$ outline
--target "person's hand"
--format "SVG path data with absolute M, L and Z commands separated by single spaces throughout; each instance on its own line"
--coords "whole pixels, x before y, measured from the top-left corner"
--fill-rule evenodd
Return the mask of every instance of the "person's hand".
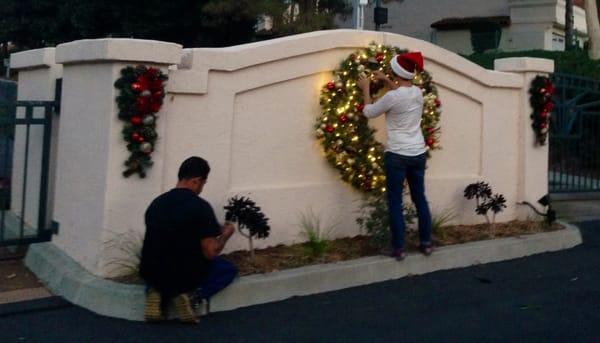
M 222 234 L 228 237 L 232 235 L 235 231 L 235 227 L 234 224 L 228 221 L 226 221 L 223 226 L 222 229 Z
M 388 81 L 389 80 L 387 76 L 381 71 L 378 70 L 374 72 L 373 75 L 376 80 Z
M 363 75 L 362 74 L 359 78 L 358 82 L 357 80 L 357 85 L 361 90 L 365 91 L 369 90 L 370 84 L 370 79 Z

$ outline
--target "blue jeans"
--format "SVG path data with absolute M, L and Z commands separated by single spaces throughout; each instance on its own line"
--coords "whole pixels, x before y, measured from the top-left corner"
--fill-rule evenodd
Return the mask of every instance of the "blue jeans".
M 221 257 L 217 257 L 211 261 L 210 267 L 206 278 L 196 292 L 197 297 L 201 299 L 208 299 L 226 287 L 234 280 L 238 273 L 238 269 L 235 265 Z
M 407 179 L 410 191 L 411 198 L 416 208 L 418 217 L 419 236 L 421 244 L 431 244 L 431 215 L 428 203 L 425 194 L 424 179 L 426 160 L 426 154 L 415 156 L 404 156 L 389 152 L 385 152 L 384 156 L 388 203 L 390 219 L 390 224 L 392 239 L 392 244 L 394 248 L 403 248 L 406 225 L 403 210 L 403 192 L 404 180 Z

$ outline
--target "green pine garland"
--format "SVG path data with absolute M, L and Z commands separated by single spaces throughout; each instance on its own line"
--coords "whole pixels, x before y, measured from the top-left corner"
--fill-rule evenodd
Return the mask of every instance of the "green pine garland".
M 391 58 L 396 54 L 407 52 L 399 48 L 371 43 L 368 48 L 359 50 L 349 55 L 334 72 L 334 79 L 328 82 L 321 91 L 320 102 L 322 110 L 315 127 L 317 136 L 323 147 L 326 158 L 340 173 L 342 179 L 361 191 L 370 194 L 381 194 L 385 192 L 385 177 L 383 165 L 384 146 L 374 138 L 375 130 L 368 125 L 368 119 L 361 114 L 364 107 L 362 93 L 356 85 L 361 74 L 368 76 L 374 71 L 379 70 L 389 75 L 392 73 L 390 63 Z M 429 151 L 439 149 L 440 131 L 439 123 L 441 112 L 441 103 L 430 72 L 424 71 L 414 76 L 413 83 L 423 90 L 424 102 L 421 127 Z M 381 84 L 371 83 L 371 92 L 376 99 L 388 90 Z
M 551 113 L 554 107 L 554 103 L 552 99 L 555 90 L 554 86 L 549 78 L 545 76 L 538 75 L 533 80 L 529 91 L 530 95 L 530 101 L 533 111 L 530 117 L 532 120 L 532 127 L 536 135 L 536 140 L 537 144 L 542 145 L 546 144 L 550 121 L 549 121 Z
M 119 111 L 118 118 L 125 122 L 122 132 L 123 138 L 127 143 L 127 147 L 131 154 L 125 163 L 126 169 L 123 173 L 124 177 L 128 177 L 136 173 L 143 179 L 146 175 L 146 169 L 151 167 L 153 163 L 151 157 L 158 136 L 156 130 L 156 113 L 161 109 L 165 92 L 164 88 L 167 77 L 163 72 L 156 68 L 141 65 L 134 67 L 126 67 L 121 70 L 121 77 L 113 84 L 120 91 L 116 99 Z

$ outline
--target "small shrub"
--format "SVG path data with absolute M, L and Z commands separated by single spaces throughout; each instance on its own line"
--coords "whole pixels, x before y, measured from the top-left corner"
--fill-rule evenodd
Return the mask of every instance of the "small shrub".
M 264 239 L 268 237 L 270 233 L 270 228 L 268 224 L 268 218 L 261 212 L 261 208 L 255 205 L 257 204 L 248 197 L 242 197 L 234 196 L 228 200 L 228 205 L 223 208 L 226 210 L 226 220 L 237 223 L 238 230 L 240 234 L 248 239 L 249 243 L 249 249 L 251 258 L 254 259 L 255 255 L 254 251 L 253 238 Z
M 123 233 L 117 232 L 110 232 L 111 237 L 103 241 L 103 250 L 106 257 L 104 261 L 104 265 L 107 269 L 108 275 L 115 276 L 137 275 L 139 271 L 139 266 L 141 258 L 141 253 L 144 237 L 143 233 L 135 231 L 128 231 Z
M 492 190 L 488 183 L 480 181 L 469 185 L 465 188 L 464 193 L 465 198 L 470 199 L 476 199 L 476 213 L 485 217 L 488 224 L 493 225 L 495 222 L 495 218 L 498 213 L 502 212 L 506 205 L 505 206 L 506 201 L 503 195 L 497 194 L 492 195 Z M 489 210 L 494 213 L 491 221 L 488 215 Z
M 444 229 L 450 225 L 447 225 L 457 217 L 453 210 L 447 209 L 443 211 L 438 215 L 432 215 L 432 233 L 435 237 L 444 238 Z
M 375 244 L 380 247 L 385 247 L 391 243 L 390 223 L 387 200 L 385 195 L 371 195 L 365 197 L 359 211 L 359 216 L 356 220 L 363 232 L 370 236 Z M 413 206 L 410 206 L 405 203 L 403 209 L 406 223 L 411 224 L 415 222 L 416 212 Z
M 300 225 L 302 230 L 300 235 L 306 240 L 305 247 L 306 245 L 307 254 L 314 257 L 321 257 L 330 249 L 329 241 L 331 235 L 337 226 L 337 224 L 332 224 L 325 227 L 321 219 L 321 218 L 310 209 L 305 213 L 300 214 Z

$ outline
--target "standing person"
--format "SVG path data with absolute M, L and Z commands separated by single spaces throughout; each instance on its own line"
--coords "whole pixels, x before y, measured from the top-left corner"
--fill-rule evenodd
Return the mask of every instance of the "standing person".
M 425 194 L 424 179 L 427 150 L 421 128 L 421 120 L 423 109 L 423 98 L 421 89 L 411 84 L 416 72 L 423 70 L 423 56 L 418 52 L 397 55 L 392 58 L 391 65 L 394 74 L 390 80 L 382 72 L 376 72 L 375 77 L 388 83 L 391 89 L 373 105 L 369 90 L 370 80 L 364 76 L 359 79 L 358 84 L 363 93 L 365 107 L 362 113 L 368 118 L 374 118 L 386 112 L 387 142 L 384 158 L 393 252 L 392 256 L 399 260 L 405 259 L 406 254 L 404 248 L 405 222 L 403 211 L 403 190 L 404 180 L 407 179 L 412 200 L 416 207 L 418 218 L 420 245 L 418 250 L 428 256 L 432 253 L 431 228 L 431 216 L 429 206 Z
M 230 223 L 220 226 L 210 204 L 199 196 L 205 186 L 210 169 L 208 162 L 199 157 L 190 157 L 181 164 L 178 174 L 178 182 L 175 188 L 157 197 L 150 205 L 145 214 L 146 229 L 141 256 L 140 274 L 148 286 L 145 309 L 145 320 L 162 320 L 169 300 L 174 300 L 176 310 L 179 318 L 184 322 L 197 323 L 198 319 L 193 309 L 190 294 L 197 294 L 200 298 L 207 299 L 230 284 L 237 274 L 237 268 L 229 262 L 218 256 L 234 232 L 234 226 Z

